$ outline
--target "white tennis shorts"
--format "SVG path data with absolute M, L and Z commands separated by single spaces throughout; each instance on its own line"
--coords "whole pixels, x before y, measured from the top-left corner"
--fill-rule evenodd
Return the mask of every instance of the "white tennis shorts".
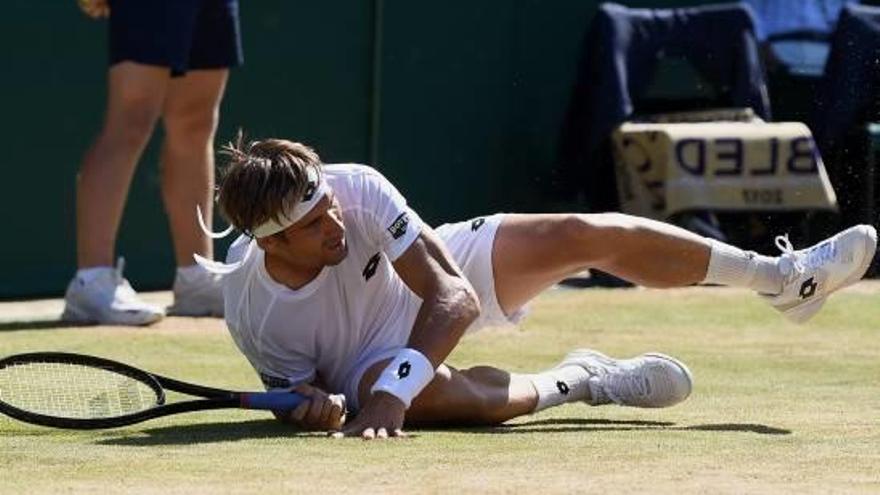
M 477 218 L 467 221 L 441 225 L 436 231 L 461 269 L 476 291 L 481 304 L 481 313 L 478 319 L 467 329 L 468 333 L 490 326 L 499 326 L 515 324 L 526 314 L 522 309 L 511 315 L 505 315 L 498 301 L 495 287 L 492 254 L 496 234 L 505 214 L 496 214 L 491 216 Z

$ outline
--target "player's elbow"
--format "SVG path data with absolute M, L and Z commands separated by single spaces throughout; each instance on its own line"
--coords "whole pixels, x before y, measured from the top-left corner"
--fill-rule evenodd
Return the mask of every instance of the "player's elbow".
M 469 319 L 468 326 L 472 323 L 477 320 L 481 313 L 482 309 L 480 301 L 473 287 L 468 284 L 468 288 L 467 297 L 469 308 L 469 313 L 468 315 Z
M 479 317 L 481 310 L 481 304 L 473 287 L 465 278 L 456 278 L 455 294 L 456 306 L 458 308 L 457 315 L 463 330 L 470 326 Z

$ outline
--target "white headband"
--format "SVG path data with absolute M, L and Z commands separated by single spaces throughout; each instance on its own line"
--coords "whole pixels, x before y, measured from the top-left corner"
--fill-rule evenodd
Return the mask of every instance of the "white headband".
M 326 181 L 320 180 L 314 169 L 309 169 L 309 180 L 302 200 L 289 208 L 279 216 L 280 223 L 272 218 L 253 229 L 252 234 L 258 238 L 262 238 L 267 237 L 282 231 L 297 222 L 313 209 L 322 198 L 329 193 L 329 186 L 327 186 Z
M 303 198 L 299 203 L 295 204 L 281 215 L 281 223 L 271 219 L 256 227 L 251 234 L 258 238 L 263 238 L 282 231 L 299 220 L 312 210 L 319 201 L 330 192 L 330 188 L 314 169 L 308 169 L 309 180 Z M 254 242 L 250 242 L 243 257 L 235 263 L 227 264 L 205 258 L 196 253 L 193 254 L 194 260 L 209 272 L 220 274 L 228 274 L 239 268 L 249 257 L 253 249 Z M 200 208 L 197 204 L 197 216 L 199 224 L 203 232 L 210 237 L 215 239 L 224 237 L 233 231 L 233 226 L 229 226 L 225 231 L 218 233 L 212 232 L 206 225 Z

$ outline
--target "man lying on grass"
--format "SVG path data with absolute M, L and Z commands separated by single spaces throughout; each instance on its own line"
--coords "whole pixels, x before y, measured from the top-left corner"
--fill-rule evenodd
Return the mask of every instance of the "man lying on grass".
M 443 363 L 463 334 L 485 326 L 518 322 L 531 298 L 566 277 L 592 267 L 644 286 L 664 288 L 709 283 L 752 288 L 792 321 L 803 322 L 815 314 L 832 292 L 861 280 L 876 250 L 876 229 L 866 225 L 855 226 L 807 249 L 795 251 L 786 237 L 777 237 L 780 257 L 761 256 L 660 222 L 619 214 L 498 214 L 432 228 L 425 225 L 394 186 L 374 168 L 353 164 L 323 165 L 315 152 L 302 144 L 276 138 L 243 143 L 241 139 L 223 150 L 229 158 L 217 199 L 223 215 L 243 234 L 231 245 L 225 264 L 198 259 L 203 266 L 225 274 L 225 318 L 234 340 L 269 388 L 291 388 L 312 397 L 311 401 L 278 417 L 307 429 L 323 429 L 368 439 L 401 436 L 404 423 L 491 425 L 568 402 L 666 408 L 688 398 L 692 385 L 691 373 L 680 361 L 657 352 L 619 361 L 587 348 L 570 352 L 555 368 L 534 374 L 514 374 L 487 365 L 459 370 Z M 345 425 L 342 395 L 355 418 Z

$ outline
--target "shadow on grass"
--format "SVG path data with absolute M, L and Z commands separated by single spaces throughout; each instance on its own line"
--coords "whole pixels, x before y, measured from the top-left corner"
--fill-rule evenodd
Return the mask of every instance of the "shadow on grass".
M 789 435 L 792 431 L 758 424 L 735 424 L 731 423 L 679 426 L 672 422 L 573 418 L 537 420 L 490 427 L 412 427 L 407 430 L 410 437 L 419 437 L 420 433 L 435 432 L 457 432 L 473 434 L 526 434 L 543 433 L 637 431 L 696 431 L 752 433 L 766 435 Z M 207 423 L 145 429 L 137 433 L 98 440 L 96 444 L 126 446 L 188 445 L 258 439 L 297 438 L 323 438 L 327 434 L 320 432 L 301 432 L 270 419 L 239 422 Z
M 86 325 L 65 322 L 59 319 L 55 320 L 14 321 L 0 323 L 0 332 L 40 330 L 45 330 L 67 328 L 80 328 Z
M 671 422 L 632 420 L 620 420 L 577 418 L 568 419 L 564 418 L 535 420 L 489 427 L 432 427 L 420 428 L 421 431 L 457 431 L 480 434 L 520 434 L 543 433 L 578 432 L 631 431 L 648 431 L 652 430 L 730 432 L 752 433 L 766 435 L 788 435 L 792 433 L 790 430 L 758 424 L 745 423 L 741 424 L 733 423 L 707 424 L 701 425 L 679 426 Z
M 284 425 L 273 419 L 231 422 L 207 423 L 152 428 L 134 432 L 126 432 L 112 438 L 105 438 L 94 442 L 101 445 L 139 446 L 170 445 L 185 445 L 200 444 L 269 438 L 298 438 L 325 437 L 327 433 L 319 432 L 308 432 L 298 431 L 289 426 Z
M 724 423 L 718 424 L 697 425 L 672 429 L 685 430 L 710 431 L 717 432 L 744 432 L 768 435 L 788 435 L 792 433 L 791 430 L 784 429 L 758 424 L 731 424 Z

